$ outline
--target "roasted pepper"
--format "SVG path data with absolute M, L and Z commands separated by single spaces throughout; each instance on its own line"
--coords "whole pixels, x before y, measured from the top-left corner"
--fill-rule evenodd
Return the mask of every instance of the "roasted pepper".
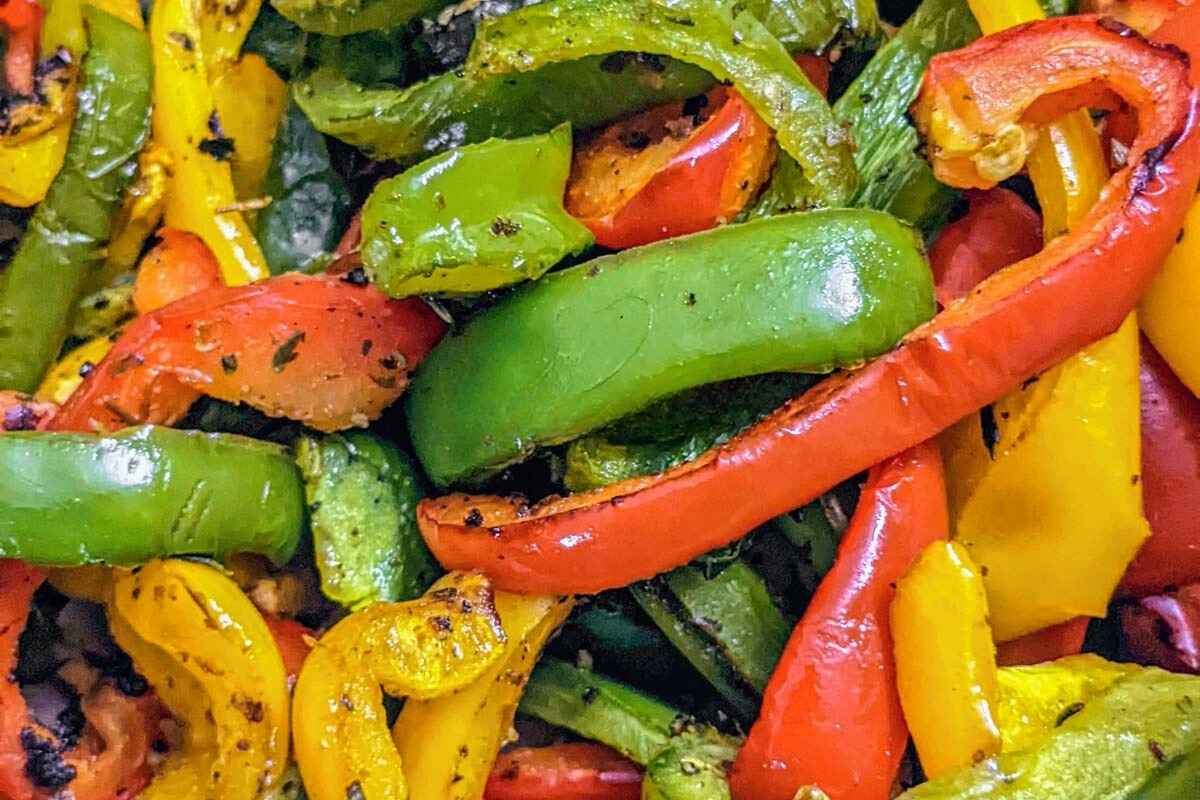
M 737 539 L 766 520 L 807 503 L 826 490 L 896 452 L 930 438 L 968 414 L 1119 327 L 1170 248 L 1200 173 L 1200 139 L 1189 126 L 1193 106 L 1183 58 L 1086 17 L 1038 22 L 933 59 L 915 112 L 925 129 L 935 115 L 940 121 L 930 147 L 938 173 L 962 185 L 978 184 L 971 158 L 1000 128 L 1015 132 L 1025 110 L 1041 96 L 1105 78 L 1138 109 L 1142 130 L 1130 153 L 1129 165 L 1114 176 L 1097 206 L 1079 228 L 1037 255 L 994 275 L 969 297 L 910 334 L 894 351 L 851 373 L 835 376 L 730 442 L 657 477 L 624 482 L 602 490 L 534 505 L 508 498 L 458 497 L 424 501 L 417 512 L 422 532 L 438 560 L 450 569 L 467 565 L 485 569 L 502 588 L 529 591 L 596 591 L 653 575 Z M 946 128 L 977 138 L 973 144 L 948 142 Z M 730 509 L 729 497 L 755 497 L 755 502 Z
M 685 103 L 661 106 L 610 126 L 575 152 L 566 199 L 567 210 L 588 226 L 601 246 L 620 249 L 705 230 L 733 220 L 757 194 L 768 177 L 776 156 L 772 132 L 740 95 L 720 87 Z
M 1144 595 L 1158 592 L 1170 586 L 1179 586 L 1200 580 L 1200 541 L 1196 535 L 1196 520 L 1200 518 L 1200 398 L 1192 394 L 1148 341 L 1141 341 L 1141 435 L 1142 455 L 1140 484 L 1151 533 L 1124 575 L 1118 590 L 1123 594 Z
M 261 553 L 281 564 L 293 555 L 304 527 L 304 497 L 299 474 L 283 447 L 236 436 L 177 431 L 164 428 L 141 427 L 106 436 L 81 433 L 15 432 L 0 436 L 0 556 L 21 558 L 36 563 L 69 566 L 96 562 L 132 565 L 166 555 L 200 554 L 219 557 L 240 551 Z
M 1143 598 L 1138 603 L 1121 608 L 1121 620 L 1125 643 L 1130 654 L 1141 663 L 1150 664 L 1174 671 L 1200 674 L 1200 583 L 1194 583 L 1170 592 Z
M 394 444 L 363 430 L 321 437 L 305 436 L 296 443 L 296 458 L 304 477 L 311 517 L 314 557 L 325 596 L 353 610 L 376 601 L 410 600 L 422 594 L 440 573 L 423 542 L 415 521 L 415 505 L 424 495 L 420 476 L 410 458 Z
M 150 100 L 150 60 L 144 34 L 112 16 L 89 6 L 84 9 L 90 45 L 84 64 L 78 103 L 82 110 L 74 124 L 64 166 L 55 179 L 45 200 L 40 204 L 0 284 L 0 387 L 32 392 L 61 348 L 70 322 L 70 313 L 90 271 L 103 260 L 103 249 L 111 233 L 111 218 L 118 208 L 120 193 L 131 177 L 129 166 L 145 138 Z
M 392 301 L 375 289 L 331 276 L 315 277 L 290 274 L 249 286 L 216 288 L 196 293 L 134 321 L 50 425 L 55 430 L 110 430 L 141 422 L 169 425 L 179 420 L 202 392 L 221 399 L 246 402 L 269 414 L 296 419 L 322 431 L 365 425 L 404 392 L 408 371 L 419 362 L 445 331 L 445 324 L 421 300 Z
M 563 209 L 563 194 L 571 162 L 572 142 L 570 129 L 563 125 L 548 134 L 513 140 L 494 140 L 458 148 L 424 161 L 401 175 L 378 183 L 362 210 L 362 259 L 374 282 L 393 297 L 421 294 L 470 294 L 503 287 L 526 280 L 537 279 L 565 257 L 584 251 L 594 241 L 590 232 Z
M 127 652 L 184 729 L 182 746 L 169 756 L 149 786 L 139 796 L 145 800 L 246 800 L 274 787 L 286 767 L 289 745 L 288 691 L 283 664 L 268 627 L 251 602 L 229 578 L 208 565 L 183 561 L 154 561 L 138 571 L 117 577 L 108 606 L 110 625 L 117 643 Z
M 1000 732 L 994 719 L 997 696 L 997 671 L 995 649 L 988 621 L 987 599 L 980 571 L 960 544 L 940 540 L 929 545 L 898 583 L 891 609 L 891 631 L 894 639 L 897 684 L 905 720 L 910 730 L 925 774 L 932 779 L 953 769 L 971 765 L 1000 751 Z
M 814 88 L 785 50 L 752 14 L 722 5 L 685 0 L 667 5 L 645 0 L 551 0 L 546 3 L 529 6 L 481 24 L 465 67 L 467 74 L 484 76 L 530 71 L 552 63 L 636 49 L 697 64 L 719 79 L 728 79 L 767 124 L 772 127 L 783 150 L 799 164 L 810 187 L 809 200 L 814 204 L 833 207 L 847 204 L 853 193 L 857 179 L 848 138 L 833 118 L 822 94 Z
M 7 559 L 0 561 L 0 629 L 0 667 L 5 675 L 11 676 L 17 665 L 19 639 L 25 627 L 34 594 L 45 578 L 44 572 L 22 561 Z M 34 787 L 25 771 L 27 755 L 22 743 L 22 731 L 29 727 L 28 707 L 15 680 L 0 681 L 0 793 L 14 800 L 31 800 L 34 794 Z
M 497 592 L 495 598 L 495 608 L 507 638 L 501 657 L 471 684 L 445 696 L 429 700 L 408 699 L 393 727 L 393 739 L 405 766 L 405 774 L 415 796 L 453 800 L 475 800 L 481 797 L 501 747 L 509 739 L 513 719 L 523 688 L 548 639 L 553 636 L 575 605 L 571 599 L 546 596 L 528 596 Z
M 593 742 L 579 742 L 539 747 L 514 748 L 503 753 L 493 768 L 484 793 L 484 800 L 608 800 L 641 800 L 642 770 L 634 763 L 607 747 Z
M 170 228 L 162 228 L 157 234 L 159 241 L 144 257 L 139 266 L 133 292 L 133 302 L 138 314 L 147 314 L 194 293 L 222 285 L 219 267 L 212 253 L 200 238 L 192 234 Z
M 306 31 L 328 35 L 341 36 L 372 30 L 400 26 L 421 15 L 432 12 L 442 5 L 438 0 L 273 0 L 273 6 L 283 15 Z
M 759 220 L 649 245 L 558 272 L 520 290 L 477 317 L 462 332 L 439 347 L 416 376 L 406 408 L 415 451 L 436 485 L 480 476 L 526 456 L 536 445 L 569 440 L 682 390 L 710 382 L 777 370 L 821 371 L 857 363 L 888 348 L 933 312 L 932 286 L 920 243 L 912 231 L 889 216 L 869 211 L 833 210 Z M 524 401 L 531 393 L 543 399 L 535 405 Z M 581 334 L 596 330 L 606 331 L 604 337 Z
M 843 537 L 833 569 L 823 580 L 791 637 L 766 690 L 762 710 L 733 768 L 732 785 L 736 800 L 791 800 L 804 786 L 817 786 L 834 800 L 884 800 L 889 796 L 909 736 L 898 696 L 888 612 L 895 594 L 895 583 L 927 544 L 948 535 L 941 455 L 928 443 L 872 469 L 850 526 Z M 848 748 L 860 754 L 859 758 L 845 758 Z
M 1034 746 L 986 759 L 975 767 L 963 769 L 921 785 L 901 795 L 902 800 L 956 800 L 968 798 L 993 798 L 997 800 L 1050 796 L 1059 800 L 1094 800 L 1101 797 L 1116 800 L 1175 800 L 1181 794 L 1146 792 L 1143 787 L 1177 768 L 1177 759 L 1188 759 L 1194 765 L 1193 755 L 1200 747 L 1200 726 L 1196 726 L 1196 698 L 1200 690 L 1200 679 L 1147 669 L 1115 681 L 1109 689 L 1083 705 Z
M 229 161 L 236 198 L 244 200 L 260 198 L 264 192 L 264 183 L 272 160 L 272 145 L 282 118 L 288 107 L 289 93 L 286 83 L 270 68 L 262 57 L 255 54 L 246 54 L 237 61 L 218 67 L 212 76 L 211 90 L 224 135 L 234 143 Z
M 60 404 L 64 403 L 82 382 L 85 375 L 98 364 L 112 347 L 112 339 L 108 336 L 99 336 L 69 351 L 48 371 L 34 395 L 40 400 Z
M 423 598 L 402 603 L 378 603 L 347 617 L 323 635 L 306 660 L 295 688 L 293 707 L 295 754 L 307 792 L 315 800 L 345 800 L 352 797 L 373 800 L 404 800 L 410 795 L 403 764 L 387 728 L 381 688 L 393 696 L 428 700 L 467 688 L 504 658 L 507 639 L 496 610 L 490 582 L 478 574 L 453 573 L 438 581 Z
M 238 206 L 229 162 L 237 146 L 224 129 L 210 82 L 218 76 L 218 54 L 228 43 L 212 44 L 212 37 L 204 38 L 207 17 L 222 15 L 202 13 L 199 0 L 166 0 L 153 6 L 149 31 L 154 57 L 154 97 L 171 101 L 155 103 L 153 118 L 153 137 L 170 159 L 171 169 L 164 216 L 167 225 L 199 235 L 216 255 L 226 284 L 239 285 L 262 279 L 270 274 L 261 251 Z

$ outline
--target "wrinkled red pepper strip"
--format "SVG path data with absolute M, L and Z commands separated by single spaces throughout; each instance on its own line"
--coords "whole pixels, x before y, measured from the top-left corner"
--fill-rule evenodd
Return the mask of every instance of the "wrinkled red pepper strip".
M 896 582 L 928 543 L 949 537 L 948 516 L 941 457 L 936 444 L 929 441 L 872 469 L 831 571 L 825 577 L 793 633 L 766 689 L 761 713 L 740 752 L 730 777 L 734 800 L 791 800 L 803 786 L 817 785 L 833 800 L 888 800 L 909 738 L 896 687 L 889 614 Z
M 46 577 L 43 571 L 17 560 L 0 560 L 0 676 L 4 676 L 0 683 L 0 796 L 10 800 L 31 800 L 35 795 L 35 788 L 25 773 L 27 754 L 21 742 L 21 732 L 30 726 L 28 708 L 15 679 L 11 677 L 17 665 L 19 639 L 26 625 L 34 594 Z
M 1031 665 L 1054 660 L 1067 656 L 1079 654 L 1082 650 L 1091 618 L 1082 616 L 997 645 L 996 661 L 999 666 Z
M 37 0 L 0 0 L 0 24 L 8 33 L 4 58 L 5 81 L 9 90 L 23 96 L 31 96 L 34 92 L 34 74 L 39 48 L 39 41 L 45 10 Z
M 981 128 L 993 130 L 1017 121 L 1039 95 L 1065 90 L 1104 77 L 1140 114 L 1142 126 L 1127 168 L 1113 175 L 1102 199 L 1073 233 L 1057 239 L 1037 255 L 1003 270 L 909 336 L 892 352 L 856 371 L 835 375 L 728 443 L 661 475 L 622 482 L 601 490 L 530 506 L 517 498 L 456 495 L 422 501 L 417 513 L 421 531 L 434 554 L 447 569 L 483 569 L 504 590 L 537 593 L 591 593 L 650 577 L 739 538 L 772 517 L 803 505 L 838 483 L 934 435 L 1034 375 L 1115 330 L 1135 304 L 1173 244 L 1200 173 L 1200 141 L 1193 123 L 1200 100 L 1189 91 L 1186 57 L 1092 18 L 1075 17 L 1038 22 L 982 39 L 968 48 L 933 59 L 918 103 L 940 107 L 962 102 Z

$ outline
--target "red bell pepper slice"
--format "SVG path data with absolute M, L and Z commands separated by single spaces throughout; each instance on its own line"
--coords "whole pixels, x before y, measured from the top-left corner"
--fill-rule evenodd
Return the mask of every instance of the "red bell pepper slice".
M 5 0 L 0 6 L 0 24 L 8 33 L 4 58 L 5 80 L 9 90 L 23 96 L 31 96 L 34 92 L 34 75 L 43 20 L 46 12 L 37 0 Z
M 271 632 L 284 664 L 289 689 L 293 688 L 302 666 L 318 637 L 316 632 L 295 620 L 268 614 L 263 617 Z
M 930 249 L 929 258 L 934 275 L 937 300 L 944 307 L 969 294 L 972 289 L 986 278 L 1003 268 L 1036 254 L 1043 246 L 1042 222 L 1038 214 L 1012 191 L 999 187 L 986 191 L 968 190 L 969 211 L 964 217 L 951 223 L 944 228 Z
M 997 645 L 996 661 L 999 666 L 1031 665 L 1079 654 L 1082 650 L 1091 617 L 1081 616 Z
M 365 425 L 404 392 L 409 372 L 444 334 L 447 325 L 419 299 L 391 300 L 376 289 L 335 277 L 287 274 L 252 285 L 206 289 L 137 319 L 46 427 L 52 430 L 110 430 L 138 423 L 170 424 L 180 419 L 201 392 L 228 401 L 245 402 L 271 415 L 290 417 L 325 431 Z
M 895 350 L 856 371 L 836 374 L 728 443 L 661 475 L 622 482 L 601 490 L 530 505 L 517 498 L 456 495 L 422 501 L 417 512 L 421 530 L 434 555 L 448 569 L 483 569 L 503 590 L 538 593 L 595 592 L 652 576 L 735 540 L 769 519 L 805 504 L 839 482 L 931 437 L 1024 381 L 1115 330 L 1132 309 L 1174 242 L 1200 173 L 1200 140 L 1193 121 L 1200 103 L 1187 82 L 1187 61 L 1178 51 L 1154 45 L 1113 24 L 1082 16 L 1031 23 L 981 40 L 967 48 L 933 59 L 917 107 L 923 119 L 933 110 L 971 120 L 970 129 L 990 132 L 1017 123 L 1038 97 L 1102 79 L 1139 111 L 1142 128 L 1126 167 L 1111 178 L 1104 195 L 1081 225 L 1034 256 L 1001 271 L 907 337 Z
M 1200 673 L 1200 584 L 1190 584 L 1173 593 L 1142 598 L 1137 604 L 1123 608 L 1121 618 L 1126 645 L 1131 654 L 1139 663 L 1152 665 L 1176 672 Z
M 540 747 L 518 748 L 501 754 L 493 768 L 484 793 L 485 800 L 637 800 L 641 797 L 642 771 L 638 766 L 608 747 L 596 743 L 582 742 Z
M 761 712 L 738 756 L 730 778 L 734 800 L 791 800 L 803 786 L 818 786 L 833 800 L 885 800 L 889 797 L 909 738 L 896 686 L 889 613 L 897 582 L 928 543 L 949 537 L 949 525 L 941 456 L 936 444 L 929 441 L 872 469 L 831 571 L 826 575 L 793 633 L 766 690 Z
M 45 578 L 43 571 L 17 560 L 0 560 L 0 675 L 5 676 L 0 682 L 0 796 L 12 800 L 32 800 L 36 789 L 25 774 L 26 752 L 21 741 L 21 732 L 30 726 L 28 708 L 17 683 L 11 677 L 17 665 L 19 639 L 25 628 L 34 594 Z
M 1141 342 L 1141 417 L 1142 465 L 1141 482 L 1144 500 L 1144 511 L 1153 533 L 1139 551 L 1120 584 L 1118 594 L 1140 596 L 1200 580 L 1200 484 L 1200 400 L 1188 390 L 1144 336 Z
M 223 282 L 216 257 L 200 237 L 178 229 L 164 228 L 157 233 L 158 242 L 145 256 L 139 265 L 133 292 L 133 302 L 139 314 L 146 314 L 196 292 L 221 286 Z
M 692 124 L 680 103 L 660 107 L 615 124 L 576 152 L 566 195 L 566 209 L 592 231 L 598 244 L 618 250 L 709 229 L 734 218 L 768 178 L 774 158 L 773 132 L 739 94 L 720 86 L 705 96 L 708 106 L 696 113 L 703 114 L 712 106 L 718 109 L 685 137 L 677 139 L 671 132 L 676 126 Z

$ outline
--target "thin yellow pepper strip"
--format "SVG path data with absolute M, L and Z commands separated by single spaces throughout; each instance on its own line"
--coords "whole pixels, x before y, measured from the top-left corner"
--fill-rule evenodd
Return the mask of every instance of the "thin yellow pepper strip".
M 270 164 L 273 142 L 288 99 L 288 85 L 270 68 L 262 57 L 256 54 L 248 54 L 240 60 L 217 69 L 212 85 L 215 101 L 225 134 L 237 144 L 231 160 L 232 177 L 237 196 L 242 200 L 259 197 Z
M 38 400 L 62 404 L 82 382 L 88 365 L 94 366 L 99 363 L 111 348 L 113 343 L 111 337 L 103 336 L 91 340 L 70 351 L 53 366 L 43 379 L 34 396 Z
M 185 730 L 183 746 L 170 756 L 152 783 L 140 795 L 141 800 L 245 800 L 257 797 L 278 783 L 287 763 L 289 736 L 288 695 L 284 665 L 270 632 L 256 608 L 229 578 L 214 568 L 198 563 L 172 560 L 151 562 L 136 572 L 117 577 L 108 611 L 115 640 L 129 655 Z
M 1094 654 L 1068 657 L 1038 665 L 1000 668 L 998 675 L 998 697 L 994 706 L 1002 740 L 1002 753 L 1023 750 L 1036 745 L 1060 724 L 1064 717 L 1079 709 L 1091 698 L 1102 693 L 1117 680 L 1140 669 L 1137 665 L 1112 663 Z
M 999 435 L 990 456 L 984 445 L 978 421 L 952 429 L 943 440 L 948 476 L 969 475 L 972 462 L 987 463 L 982 480 L 974 487 L 957 486 L 951 493 L 955 538 L 988 573 L 985 579 L 992 627 L 997 641 L 1006 641 L 1080 615 L 1105 616 L 1112 591 L 1150 530 L 1143 516 L 1140 485 L 1139 358 L 1136 320 L 1131 316 L 1118 333 L 1096 343 L 1026 387 L 1002 399 L 993 408 Z
M 1179 242 L 1168 258 L 1163 269 L 1143 299 L 1139 315 L 1143 329 L 1154 346 L 1193 393 L 1200 397 L 1200 335 L 1197 328 L 1196 314 L 1200 306 L 1200 200 L 1189 211 Z
M 924 770 L 930 778 L 977 762 L 1000 751 L 1001 737 L 993 716 L 997 690 L 997 669 L 994 644 L 988 622 L 988 605 L 980 572 L 961 545 L 943 540 L 930 544 L 899 582 L 891 609 L 891 628 L 894 641 L 897 682 L 902 708 Z
M 506 637 L 496 613 L 490 581 L 477 573 L 453 573 L 438 581 L 421 599 L 400 603 L 376 603 L 344 619 L 323 635 L 307 658 L 295 687 L 293 706 L 295 754 L 308 795 L 314 800 L 345 800 L 352 797 L 373 800 L 405 800 L 409 795 L 403 765 L 387 726 L 381 689 L 391 695 L 426 700 L 468 687 L 504 656 Z
M 198 234 L 215 254 L 227 285 L 238 285 L 266 278 L 269 273 L 263 254 L 240 211 L 236 210 L 236 197 L 229 160 L 229 143 L 216 109 L 206 58 L 202 51 L 201 0 L 163 0 L 154 4 L 150 26 L 155 70 L 153 126 L 154 140 L 169 153 L 173 170 L 165 210 L 166 225 Z
M 527 596 L 498 592 L 494 601 L 508 639 L 502 659 L 469 686 L 445 697 L 424 701 L 408 700 L 393 728 L 393 739 L 404 763 L 407 777 L 416 798 L 441 798 L 445 800 L 480 800 L 490 771 L 502 745 L 508 741 L 513 720 L 524 686 L 547 640 L 565 620 L 574 605 L 571 599 L 548 596 Z
M 163 147 L 152 141 L 145 146 L 138 159 L 138 172 L 134 182 L 127 190 L 122 205 L 113 223 L 114 236 L 110 241 L 103 274 L 98 276 L 93 285 L 107 286 L 118 276 L 135 268 L 145 242 L 158 227 L 162 219 L 172 169 L 170 156 Z

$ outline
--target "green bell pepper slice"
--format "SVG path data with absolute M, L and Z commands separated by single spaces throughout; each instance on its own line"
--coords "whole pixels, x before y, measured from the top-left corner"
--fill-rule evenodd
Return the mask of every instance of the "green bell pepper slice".
M 886 350 L 934 313 L 931 276 L 917 235 L 889 215 L 871 211 L 829 210 L 764 219 L 636 248 L 555 273 L 522 288 L 472 320 L 459 335 L 445 339 L 419 367 L 407 396 L 407 419 L 416 455 L 439 487 L 486 474 L 522 458 L 539 445 L 568 441 L 688 388 L 749 375 L 781 371 L 823 372 L 860 363 Z
M 112 233 L 112 217 L 119 208 L 124 190 L 133 178 L 137 156 L 149 129 L 152 66 L 149 45 L 145 34 L 105 12 L 87 5 L 83 11 L 90 46 L 82 67 L 82 83 L 78 91 L 78 109 L 62 167 L 30 221 L 14 257 L 0 279 L 0 388 L 32 392 L 57 356 L 70 328 L 71 314 L 89 276 L 104 263 L 105 247 Z
M 591 232 L 563 209 L 563 197 L 571 166 L 572 140 L 569 126 L 560 126 L 550 133 L 516 140 L 493 140 L 448 151 L 427 160 L 400 175 L 380 183 L 364 205 L 362 259 L 374 283 L 394 298 L 420 294 L 473 294 L 538 278 L 568 255 L 580 253 L 594 242 Z
M 549 0 L 482 23 L 464 69 L 471 75 L 500 75 L 532 71 L 548 64 L 632 49 L 669 57 L 697 65 L 720 80 L 729 80 L 776 133 L 781 148 L 799 164 L 810 189 L 810 204 L 834 207 L 847 205 L 854 193 L 857 179 L 849 136 L 834 118 L 822 94 L 813 87 L 787 51 L 751 13 L 724 4 L 687 0 L 666 3 L 653 0 Z
M 976 766 L 955 771 L 906 792 L 899 800 L 1032 800 L 1044 798 L 1059 800 L 1167 800 L 1186 796 L 1173 793 L 1175 787 L 1195 783 L 1196 753 L 1200 751 L 1200 677 L 1173 674 L 1148 668 L 1121 679 L 1066 720 L 1037 746 L 988 758 Z
M 344 36 L 374 30 L 401 26 L 420 16 L 434 11 L 445 5 L 444 0 L 272 0 L 272 5 L 282 15 L 305 31 L 332 36 Z
M 296 445 L 296 458 L 304 478 L 311 519 L 314 553 L 324 595 L 345 607 L 355 609 L 377 601 L 402 601 L 419 597 L 442 572 L 424 544 L 417 526 L 415 510 L 424 493 L 415 465 L 397 446 L 366 431 L 352 431 L 341 434 L 302 437 Z
M 52 432 L 14 432 L 0 436 L 0 557 L 21 559 L 42 565 L 73 566 L 86 564 L 137 565 L 156 558 L 192 554 L 221 558 L 236 552 L 258 553 L 281 565 L 293 555 L 306 525 L 301 477 L 286 448 L 234 435 L 188 432 L 145 425 L 105 436 Z

